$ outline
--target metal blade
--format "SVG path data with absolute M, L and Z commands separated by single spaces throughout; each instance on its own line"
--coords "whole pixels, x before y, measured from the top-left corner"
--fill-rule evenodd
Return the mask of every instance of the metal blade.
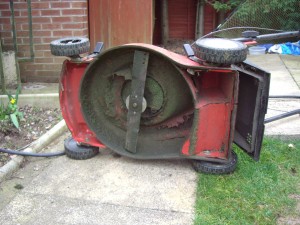
M 143 104 L 143 100 L 145 84 L 147 74 L 147 70 L 149 57 L 149 53 L 137 50 L 136 50 L 134 54 L 132 73 L 131 92 L 129 100 L 129 104 L 127 118 L 127 129 L 125 145 L 126 150 L 132 153 L 137 153 L 137 146 L 139 130 L 141 116 L 142 112 Z

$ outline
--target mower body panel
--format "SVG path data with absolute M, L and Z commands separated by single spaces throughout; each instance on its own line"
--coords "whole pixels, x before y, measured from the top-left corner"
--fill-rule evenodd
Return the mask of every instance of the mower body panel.
M 232 68 L 239 72 L 239 83 L 238 104 L 236 120 L 236 124 L 234 138 L 234 142 L 256 161 L 259 160 L 260 153 L 264 132 L 264 124 L 265 114 L 267 113 L 267 109 L 269 94 L 270 77 L 270 73 L 258 67 L 247 61 L 236 65 L 232 65 Z
M 89 62 L 73 62 L 66 59 L 63 64 L 61 73 L 60 77 L 59 94 L 60 103 L 62 115 L 71 133 L 73 138 L 79 143 L 86 145 L 96 146 L 101 147 L 105 146 L 97 139 L 95 134 L 89 129 L 82 115 L 80 103 L 79 98 L 79 94 L 80 82 L 86 68 L 89 64 Z
M 223 162 L 229 159 L 231 155 L 231 146 L 236 132 L 235 142 L 254 158 L 258 160 L 263 136 L 263 123 L 267 103 L 266 98 L 269 85 L 269 74 L 246 63 L 229 67 L 222 67 L 195 62 L 186 57 L 152 45 L 144 44 L 130 44 L 107 50 L 98 56 L 92 63 L 88 62 L 77 63 L 69 61 L 64 62 L 61 78 L 60 99 L 63 116 L 75 140 L 83 144 L 101 147 L 108 147 L 118 153 L 129 157 L 141 159 L 190 158 L 209 161 Z M 145 84 L 145 97 L 147 104 L 147 110 L 142 113 L 135 151 L 128 151 L 125 146 L 128 141 L 126 133 L 128 128 L 127 120 L 128 106 L 125 100 L 134 92 L 134 87 L 131 87 L 132 73 L 132 67 L 136 62 L 134 58 L 138 51 L 149 55 L 149 63 L 146 67 L 147 71 L 147 78 Z M 251 102 L 251 117 L 247 117 L 247 124 L 253 124 L 246 129 L 242 128 L 243 117 L 247 115 L 247 102 Z M 255 79 L 254 85 L 258 82 L 257 88 L 249 94 L 252 87 L 247 84 L 249 79 Z M 250 131 L 252 138 L 249 145 L 249 135 Z

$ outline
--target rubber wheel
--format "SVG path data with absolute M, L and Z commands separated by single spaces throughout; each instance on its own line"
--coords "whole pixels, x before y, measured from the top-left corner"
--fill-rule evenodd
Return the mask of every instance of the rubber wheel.
M 238 158 L 236 153 L 232 151 L 232 155 L 230 159 L 227 163 L 222 163 L 203 161 L 198 160 L 194 160 L 193 159 L 192 164 L 194 168 L 197 172 L 201 172 L 207 174 L 217 174 L 215 175 L 222 174 L 228 174 L 232 173 L 236 169 Z
M 50 44 L 51 53 L 56 56 L 76 56 L 84 53 L 89 52 L 90 48 L 90 43 L 88 38 L 78 37 L 70 37 L 68 38 L 64 38 L 52 41 Z
M 202 39 L 199 39 L 196 41 L 195 54 L 198 58 L 202 59 L 207 62 L 212 63 L 228 65 L 236 63 L 243 62 L 247 57 L 247 47 L 244 43 L 227 39 L 219 38 L 206 38 Z
M 78 145 L 76 141 L 71 137 L 70 137 L 66 139 L 64 143 L 65 153 L 68 157 L 74 159 L 79 160 L 83 160 L 91 158 L 95 156 L 99 153 L 99 149 L 98 147 L 90 146 L 86 146 Z

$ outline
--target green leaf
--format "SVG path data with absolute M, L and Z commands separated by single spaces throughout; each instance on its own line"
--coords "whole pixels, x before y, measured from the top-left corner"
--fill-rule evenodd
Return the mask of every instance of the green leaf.
M 18 111 L 17 112 L 17 116 L 19 119 L 23 119 L 24 117 L 23 113 Z
M 19 129 L 19 124 L 16 114 L 12 113 L 14 114 L 10 114 L 10 116 L 11 120 L 15 127 Z
M 18 100 L 19 94 L 21 90 L 21 85 L 19 85 L 16 92 L 16 104 L 18 104 Z

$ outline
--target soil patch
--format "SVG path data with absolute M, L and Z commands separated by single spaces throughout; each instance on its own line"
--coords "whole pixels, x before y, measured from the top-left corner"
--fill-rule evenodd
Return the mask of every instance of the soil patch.
M 20 129 L 15 128 L 10 120 L 0 121 L 0 148 L 10 149 L 15 150 L 22 149 L 32 143 L 44 134 L 61 120 L 62 118 L 60 109 L 40 108 L 28 106 L 23 107 L 18 110 L 23 113 L 24 119 L 20 121 Z M 10 154 L 0 153 L 0 167 L 7 163 L 11 158 Z
M 192 45 L 194 42 L 194 40 L 187 40 L 173 39 L 175 40 L 170 40 L 164 45 L 160 45 L 160 47 L 164 48 L 170 51 L 177 53 L 177 54 L 186 55 L 186 54 L 183 47 L 184 44 L 188 44 Z

